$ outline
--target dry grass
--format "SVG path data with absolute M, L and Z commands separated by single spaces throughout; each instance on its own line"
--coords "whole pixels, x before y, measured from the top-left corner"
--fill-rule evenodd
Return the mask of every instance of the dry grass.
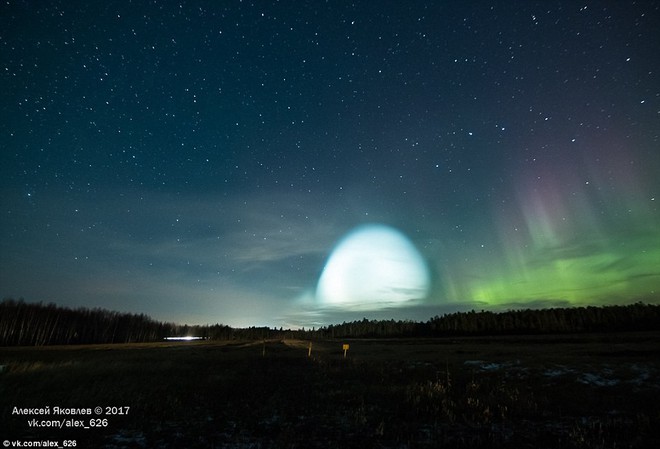
M 584 336 L 415 340 L 351 340 L 347 359 L 343 359 L 340 341 L 315 341 L 308 359 L 308 341 L 200 342 L 36 348 L 0 348 L 0 364 L 7 367 L 0 377 L 0 419 L 11 437 L 54 437 L 61 433 L 28 430 L 24 419 L 11 415 L 11 407 L 64 406 L 68 407 L 131 406 L 130 415 L 111 419 L 109 428 L 84 431 L 75 437 L 86 447 L 253 447 L 354 447 L 369 448 L 494 447 L 631 448 L 660 447 L 654 431 L 660 424 L 660 333 L 588 335 Z

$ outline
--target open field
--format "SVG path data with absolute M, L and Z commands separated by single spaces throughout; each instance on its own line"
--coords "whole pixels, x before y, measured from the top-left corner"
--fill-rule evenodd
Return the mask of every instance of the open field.
M 197 342 L 21 348 L 0 348 L 0 440 L 66 440 L 75 440 L 77 448 L 272 448 L 340 448 L 468 448 L 485 447 L 516 448 L 635 448 L 660 447 L 660 332 L 583 335 L 453 338 L 442 339 L 314 341 L 310 358 L 308 340 Z M 30 427 L 29 420 L 66 421 L 62 429 Z M 55 413 L 55 407 L 92 409 L 92 415 Z M 16 409 L 48 408 L 45 414 L 18 414 Z M 90 429 L 70 428 L 71 420 L 80 421 Z M 344 360 L 342 343 L 351 344 Z

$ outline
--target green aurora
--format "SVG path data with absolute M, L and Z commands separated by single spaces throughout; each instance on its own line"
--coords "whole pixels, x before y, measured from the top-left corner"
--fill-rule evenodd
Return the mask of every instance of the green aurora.
M 598 305 L 612 303 L 628 303 L 635 300 L 657 301 L 660 284 L 660 220 L 655 197 L 647 192 L 653 192 L 653 179 L 642 170 L 620 169 L 632 166 L 616 160 L 587 171 L 593 179 L 581 180 L 575 170 L 559 167 L 519 181 L 516 206 L 496 209 L 493 214 L 495 224 L 484 233 L 485 244 L 477 250 L 464 252 L 468 256 L 456 265 L 450 262 L 440 269 L 438 284 L 434 297 L 445 298 L 452 302 L 471 300 L 487 306 L 500 306 L 538 301 L 562 302 L 574 305 Z

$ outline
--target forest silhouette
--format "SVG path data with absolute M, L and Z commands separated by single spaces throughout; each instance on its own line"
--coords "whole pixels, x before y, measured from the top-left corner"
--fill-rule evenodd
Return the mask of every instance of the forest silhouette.
M 434 317 L 425 322 L 402 320 L 361 320 L 330 325 L 319 328 L 293 330 L 262 327 L 234 328 L 225 324 L 202 325 L 187 325 L 157 321 L 144 314 L 124 313 L 97 308 L 65 308 L 52 303 L 28 303 L 23 300 L 5 299 L 0 303 L 0 346 L 30 346 L 86 344 L 133 343 L 161 341 L 167 337 L 195 336 L 210 340 L 242 340 L 299 338 L 304 339 L 353 338 L 421 338 L 455 336 L 512 335 L 660 330 L 660 305 L 639 303 L 624 305 L 512 310 L 502 312 L 482 311 L 457 312 Z

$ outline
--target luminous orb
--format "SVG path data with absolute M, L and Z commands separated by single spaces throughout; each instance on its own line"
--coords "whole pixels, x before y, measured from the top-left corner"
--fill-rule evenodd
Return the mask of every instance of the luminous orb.
M 318 282 L 316 296 L 323 304 L 338 306 L 351 310 L 373 310 L 388 307 L 398 307 L 414 303 L 427 296 L 430 285 L 430 278 L 425 261 L 413 244 L 400 232 L 388 226 L 372 224 L 358 227 L 341 240 L 329 257 Z

